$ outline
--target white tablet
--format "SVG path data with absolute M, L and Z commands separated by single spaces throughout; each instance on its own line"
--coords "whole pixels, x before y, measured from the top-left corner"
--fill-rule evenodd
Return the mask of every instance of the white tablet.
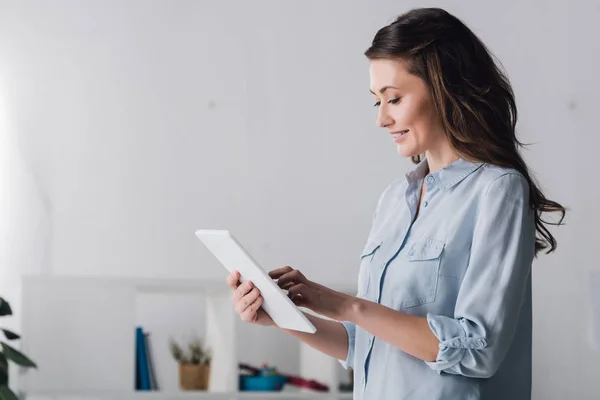
M 273 320 L 275 324 L 282 328 L 312 333 L 316 332 L 316 328 L 268 274 L 249 254 L 228 230 L 197 230 L 196 235 L 230 273 L 236 269 L 241 275 L 240 282 L 251 280 L 260 291 L 263 298 L 262 307 Z

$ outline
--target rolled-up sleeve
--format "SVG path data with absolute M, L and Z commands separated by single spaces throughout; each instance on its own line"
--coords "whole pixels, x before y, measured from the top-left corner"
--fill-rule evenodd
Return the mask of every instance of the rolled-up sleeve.
M 344 321 L 342 324 L 346 330 L 348 337 L 348 349 L 347 356 L 345 360 L 339 360 L 342 366 L 346 369 L 350 368 L 354 368 L 354 361 L 355 337 L 356 325 L 352 323 Z
M 535 230 L 534 215 L 529 205 L 529 187 L 526 180 L 518 173 L 506 173 L 490 183 L 480 202 L 475 223 L 469 263 L 458 294 L 453 317 L 428 314 L 427 319 L 430 328 L 439 341 L 439 349 L 436 361 L 425 363 L 440 374 L 454 374 L 478 378 L 487 378 L 494 375 L 507 353 L 513 339 L 525 295 L 535 251 Z

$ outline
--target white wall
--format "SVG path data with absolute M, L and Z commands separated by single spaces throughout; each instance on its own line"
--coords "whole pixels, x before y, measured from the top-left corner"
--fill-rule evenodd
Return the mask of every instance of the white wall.
M 10 109 L 4 101 L 0 83 L 0 297 L 9 302 L 14 315 L 2 317 L 0 321 L 0 327 L 7 328 L 19 333 L 22 319 L 21 308 L 21 275 L 26 274 L 43 274 L 48 272 L 50 250 L 50 213 L 48 200 L 41 191 L 35 178 L 15 143 L 13 135 L 15 128 L 9 117 Z M 9 371 L 11 387 L 17 387 L 18 378 L 17 369 L 12 363 Z M 21 348 L 20 341 L 9 343 L 16 348 Z
M 231 228 L 267 268 L 292 264 L 317 281 L 356 281 L 357 255 L 366 236 L 376 199 L 387 183 L 404 172 L 411 163 L 398 157 L 389 138 L 375 127 L 368 87 L 367 63 L 362 54 L 377 29 L 408 8 L 431 2 L 264 1 L 203 1 L 3 2 L 0 8 L 0 77 L 20 148 L 52 205 L 51 269 L 56 274 L 163 276 L 223 278 L 223 270 L 196 241 L 192 232 L 200 227 Z M 592 398 L 600 371 L 587 337 L 589 308 L 584 283 L 595 262 L 593 236 L 600 217 L 594 208 L 600 195 L 594 171 L 594 156 L 599 143 L 592 118 L 600 100 L 594 67 L 598 64 L 598 3 L 591 1 L 542 1 L 436 1 L 464 19 L 501 59 L 515 87 L 520 113 L 519 131 L 524 142 L 536 143 L 524 154 L 549 196 L 570 208 L 567 227 L 555 231 L 560 247 L 552 256 L 541 256 L 535 266 L 535 336 L 534 395 L 536 399 Z

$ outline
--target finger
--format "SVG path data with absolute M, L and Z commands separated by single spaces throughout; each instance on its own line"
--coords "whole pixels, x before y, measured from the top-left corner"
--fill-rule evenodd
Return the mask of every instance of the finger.
M 304 307 L 308 308 L 309 303 L 300 295 L 296 296 L 292 299 L 291 299 L 294 304 L 299 307 Z
M 259 289 L 255 287 L 248 293 L 248 294 L 244 296 L 236 303 L 234 308 L 237 314 L 241 314 L 259 297 L 260 293 Z
M 226 281 L 232 290 L 236 290 L 240 283 L 239 282 L 240 275 L 238 271 L 233 271 L 227 276 Z
M 282 275 L 289 272 L 293 271 L 293 268 L 289 266 L 286 266 L 281 268 L 273 270 L 268 273 L 271 278 L 273 279 L 277 279 Z
M 236 312 L 236 313 L 240 314 L 244 312 L 260 295 L 260 293 L 259 289 L 255 287 L 248 294 L 244 296 L 236 303 L 234 308 Z
M 287 286 L 290 282 L 299 283 L 307 283 L 307 281 L 303 274 L 298 270 L 294 270 L 281 276 L 277 281 L 278 286 L 283 288 Z
M 259 295 L 255 301 L 249 306 L 253 311 L 257 313 L 264 301 L 264 298 L 259 293 Z
M 243 297 L 251 291 L 254 286 L 252 282 L 248 280 L 240 284 L 233 294 L 232 299 L 233 302 L 236 303 Z
M 297 296 L 301 296 L 305 299 L 309 297 L 309 294 L 310 290 L 308 286 L 302 283 L 290 287 L 288 291 L 288 296 L 293 299 L 293 298 Z
M 240 315 L 240 317 L 243 321 L 248 322 L 254 322 L 256 319 L 257 312 L 260 307 L 262 304 L 262 296 L 260 296 L 255 299 L 253 303 L 249 304 L 251 305 L 245 309 Z
M 293 282 L 288 282 L 290 283 L 282 284 L 281 287 L 282 289 L 287 290 L 291 287 L 295 285 L 297 283 Z

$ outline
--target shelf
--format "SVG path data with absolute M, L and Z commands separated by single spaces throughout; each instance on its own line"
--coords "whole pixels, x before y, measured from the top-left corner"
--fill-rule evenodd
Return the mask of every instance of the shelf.
M 126 397 L 122 397 L 123 399 L 140 400 L 189 400 L 195 399 L 202 400 L 223 400 L 238 399 L 235 393 L 200 392 L 164 392 L 158 391 L 156 392 L 138 392 L 132 395 Z
M 157 392 L 135 393 L 134 399 L 138 400 L 149 399 L 226 399 L 232 398 L 241 399 L 282 399 L 297 400 L 309 399 L 313 400 L 322 399 L 352 399 L 352 393 L 328 392 L 295 392 L 291 391 L 273 392 L 257 392 L 247 391 L 245 392 L 222 393 L 210 392 L 177 392 L 171 393 Z
M 127 285 L 133 287 L 142 292 L 155 292 L 164 293 L 175 292 L 179 293 L 186 292 L 196 292 L 200 291 L 212 294 L 215 293 L 225 293 L 229 294 L 231 289 L 226 284 L 225 279 L 219 280 L 211 279 L 207 280 L 199 278 L 192 278 L 150 277 L 141 277 L 131 276 L 127 277 L 115 276 L 97 276 L 49 275 L 25 275 L 22 280 L 26 284 L 30 282 L 55 283 L 92 284 L 95 286 Z M 324 281 L 319 283 L 332 289 L 345 293 L 354 294 L 356 290 L 356 283 L 351 281 L 337 282 Z
M 346 376 L 339 362 L 319 352 L 276 329 L 269 330 L 240 322 L 232 308 L 230 291 L 224 283 L 212 280 L 141 278 L 50 276 L 31 276 L 24 279 L 22 291 L 24 308 L 22 349 L 42 366 L 39 371 L 32 371 L 19 379 L 20 390 L 39 397 L 27 397 L 32 400 L 160 400 L 197 399 L 232 400 L 255 399 L 324 399 L 353 399 L 350 393 L 297 391 L 285 387 L 283 392 L 237 392 L 240 360 L 251 365 L 274 364 L 283 371 L 323 382 L 331 388 L 339 387 L 340 380 Z M 211 392 L 180 392 L 177 383 L 177 368 L 166 345 L 169 336 L 179 339 L 179 335 L 197 329 L 212 349 L 214 366 L 211 370 Z M 159 385 L 165 391 L 151 392 L 136 392 L 131 390 L 135 379 L 135 333 L 133 328 L 142 326 L 151 336 L 154 363 L 162 367 L 157 368 Z M 42 367 L 54 365 L 57 359 L 62 360 L 60 369 Z M 293 349 L 288 341 L 299 348 L 289 357 L 282 357 Z M 269 358 L 267 350 L 278 356 Z
M 53 393 L 34 393 L 27 395 L 27 398 L 35 399 L 39 397 L 44 399 L 61 400 L 86 399 L 87 400 L 102 400 L 106 399 L 115 400 L 222 400 L 243 400 L 247 399 L 282 400 L 352 400 L 352 393 L 330 392 L 295 392 L 291 391 L 273 392 L 232 392 L 228 393 L 195 391 L 185 392 L 164 392 L 158 391 L 136 392 L 101 392 L 91 393 L 77 393 L 69 392 L 65 393 L 61 392 Z
M 170 292 L 183 293 L 190 292 L 194 293 L 198 292 L 215 293 L 229 293 L 230 289 L 226 284 L 225 280 L 207 280 L 195 278 L 178 278 L 158 277 L 152 278 L 144 277 L 88 276 L 54 275 L 32 275 L 23 277 L 23 281 L 26 285 L 31 282 L 72 284 L 81 284 L 97 286 L 126 286 L 134 288 L 138 291 L 145 292 L 172 293 Z
M 157 399 L 164 400 L 184 400 L 189 399 L 223 400 L 236 399 L 238 398 L 236 393 L 200 392 L 198 391 L 182 392 L 164 392 L 158 391 L 154 392 L 150 391 L 151 392 L 137 392 L 134 394 L 124 398 L 135 400 L 153 400 Z
M 324 392 L 252 392 L 241 392 L 235 395 L 237 399 L 291 399 L 289 400 L 296 399 L 352 399 L 352 393 Z

